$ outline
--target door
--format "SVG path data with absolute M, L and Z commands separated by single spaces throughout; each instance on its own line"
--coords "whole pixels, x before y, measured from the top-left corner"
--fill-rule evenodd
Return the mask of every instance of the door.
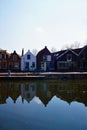
M 26 62 L 25 65 L 25 70 L 28 71 L 29 71 L 29 62 Z

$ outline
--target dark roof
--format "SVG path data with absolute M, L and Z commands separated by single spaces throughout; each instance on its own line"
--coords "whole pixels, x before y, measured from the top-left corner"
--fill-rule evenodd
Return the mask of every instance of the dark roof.
M 43 54 L 48 52 L 50 55 L 51 53 L 45 45 L 45 48 L 40 51 L 39 51 L 37 55 Z
M 81 52 L 82 48 L 75 48 L 77 49 L 72 49 L 75 53 L 79 54 Z
M 9 55 L 12 56 L 15 54 L 20 58 L 22 57 L 15 51 Z
M 87 47 L 81 47 L 83 48 L 70 49 L 63 50 L 53 53 L 52 52 L 52 56 L 56 57 L 57 59 L 67 52 L 68 51 L 70 50 L 71 51 L 76 55 L 78 56 L 80 53 L 81 52 L 83 51 L 81 50 L 85 50 L 83 49 Z
M 58 51 L 51 54 L 53 58 L 54 57 L 57 58 L 62 54 L 67 51 L 65 50 L 60 50 L 62 51 Z
M 79 55 L 86 49 L 87 49 L 87 45 L 85 45 L 80 52 Z

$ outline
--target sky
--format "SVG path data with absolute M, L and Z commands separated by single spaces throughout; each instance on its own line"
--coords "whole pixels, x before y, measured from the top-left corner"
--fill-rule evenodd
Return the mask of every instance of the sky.
M 65 46 L 65 45 L 69 45 L 77 41 L 81 43 L 82 44 L 86 42 L 87 40 L 87 0 L 0 0 L 0 48 L 3 49 L 7 50 L 8 52 L 12 52 L 16 49 L 17 53 L 21 53 L 23 47 L 26 53 L 27 50 L 33 51 L 31 50 L 35 49 L 39 51 L 45 47 L 46 45 L 50 51 L 53 47 L 57 50 L 59 50 Z

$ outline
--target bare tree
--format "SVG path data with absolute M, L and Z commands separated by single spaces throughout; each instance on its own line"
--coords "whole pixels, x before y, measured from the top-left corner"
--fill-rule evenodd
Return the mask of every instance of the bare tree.
M 68 44 L 64 45 L 64 48 L 63 46 L 62 50 L 67 49 L 72 49 L 79 48 L 81 44 L 79 43 L 81 42 L 76 41 L 75 42 L 69 45 Z
M 57 49 L 53 47 L 52 46 L 51 51 L 52 53 L 57 51 Z
M 87 40 L 85 41 L 84 42 L 83 44 L 82 42 L 82 46 L 86 46 L 87 44 Z
M 68 44 L 65 44 L 61 49 L 61 50 L 65 50 L 70 48 Z
M 70 46 L 74 49 L 75 48 L 79 48 L 81 44 L 79 43 L 81 42 L 76 41 L 72 44 L 71 45 L 73 46 Z
M 38 51 L 37 49 L 33 49 L 32 52 L 35 56 L 37 55 Z

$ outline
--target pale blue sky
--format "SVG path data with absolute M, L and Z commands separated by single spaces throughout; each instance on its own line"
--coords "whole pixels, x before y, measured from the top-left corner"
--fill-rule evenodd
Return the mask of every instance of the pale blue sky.
M 15 50 L 19 53 L 21 53 L 22 48 L 24 48 L 26 53 L 28 49 L 32 51 L 33 49 L 37 49 L 38 51 L 43 48 L 44 48 L 45 44 L 49 49 L 50 51 L 52 47 L 53 47 L 59 50 L 64 46 L 67 44 L 71 44 L 75 42 L 76 41 L 83 43 L 87 40 L 87 0 L 0 0 L 0 48 L 8 50 L 9 52 L 13 52 Z

